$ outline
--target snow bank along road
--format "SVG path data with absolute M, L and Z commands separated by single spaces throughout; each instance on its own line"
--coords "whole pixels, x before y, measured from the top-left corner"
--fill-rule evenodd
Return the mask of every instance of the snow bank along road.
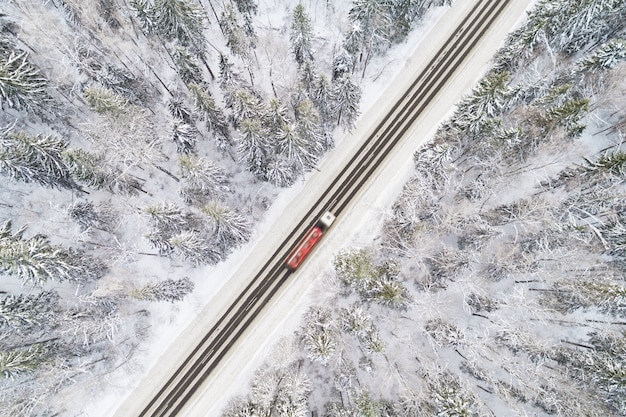
M 184 414 L 199 388 L 282 285 L 293 273 L 284 266 L 285 259 L 325 211 L 329 211 L 339 217 L 348 212 L 363 187 L 394 152 L 413 127 L 416 120 L 431 105 L 448 81 L 458 73 L 490 27 L 508 7 L 512 0 L 484 0 L 473 2 L 467 13 L 448 38 L 428 62 L 409 87 L 363 142 L 359 149 L 343 167 L 278 247 L 267 261 L 254 275 L 245 288 L 214 322 L 211 328 L 166 381 L 162 381 L 160 389 L 142 403 L 142 395 L 134 396 L 118 409 L 117 416 L 171 416 Z

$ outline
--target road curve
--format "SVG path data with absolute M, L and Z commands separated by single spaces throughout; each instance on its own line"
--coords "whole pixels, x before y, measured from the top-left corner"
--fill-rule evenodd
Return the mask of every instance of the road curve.
M 278 247 L 271 258 L 267 261 L 194 349 L 140 413 L 139 417 L 161 417 L 178 415 L 203 382 L 290 275 L 284 264 L 285 259 L 307 232 L 325 211 L 330 211 L 339 217 L 347 208 L 348 204 L 356 198 L 361 188 L 393 151 L 417 118 L 437 95 L 439 91 L 458 70 L 484 34 L 506 7 L 511 0 L 479 0 L 452 35 L 436 54 L 382 121 L 378 125 L 317 201 Z

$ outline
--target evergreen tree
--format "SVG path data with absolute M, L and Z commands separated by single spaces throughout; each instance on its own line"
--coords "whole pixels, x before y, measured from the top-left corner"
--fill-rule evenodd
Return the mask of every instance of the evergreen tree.
M 220 25 L 226 38 L 226 44 L 233 55 L 238 56 L 247 63 L 250 58 L 250 52 L 254 46 L 255 38 L 254 33 L 250 33 L 251 25 L 246 29 L 240 25 L 235 11 L 231 3 L 227 3 L 225 8 L 222 13 L 220 21 Z
M 303 173 L 311 169 L 314 165 L 318 156 L 315 151 L 322 152 L 319 148 L 310 144 L 307 139 L 300 136 L 299 131 L 296 126 L 292 124 L 283 125 L 281 129 L 277 132 L 276 136 L 279 153 L 284 156 L 295 165 L 297 171 Z
M 225 94 L 230 91 L 234 91 L 240 89 L 244 84 L 243 80 L 240 74 L 234 70 L 234 65 L 228 59 L 224 54 L 220 54 L 220 61 L 219 63 L 220 75 L 219 79 L 220 87 Z
M 44 236 L 37 235 L 25 241 L 19 236 L 10 236 L 11 222 L 7 220 L 2 227 L 3 232 L 0 236 L 0 270 L 16 276 L 25 283 L 31 283 L 35 285 L 42 285 L 50 280 L 59 281 L 65 280 L 82 282 L 97 279 L 104 275 L 106 268 L 97 260 L 79 251 L 71 249 L 67 250 L 50 244 Z
M 330 83 L 325 75 L 322 74 L 317 77 L 313 86 L 312 95 L 312 100 L 315 104 L 322 123 L 320 124 L 325 125 L 330 124 L 335 121 L 335 117 L 333 115 L 333 108 L 334 98 L 331 84 Z
M 33 65 L 28 60 L 27 52 L 15 51 L 9 48 L 0 50 L 0 108 L 4 109 L 9 108 L 33 110 L 42 106 L 49 98 L 46 92 L 47 81 Z
M 223 248 L 228 248 L 239 245 L 248 241 L 251 235 L 251 225 L 242 215 L 231 209 L 215 201 L 206 204 L 201 210 L 206 215 L 209 223 L 213 229 L 213 233 L 219 246 Z
M 68 141 L 49 135 L 42 135 L 30 136 L 23 132 L 11 132 L 10 128 L 0 132 L 0 171 L 14 180 L 29 182 L 36 182 L 42 185 L 50 187 L 62 186 L 68 188 L 74 188 L 75 184 L 72 179 L 68 168 L 63 159 L 63 154 L 68 145 Z
M 185 84 L 202 84 L 202 73 L 193 56 L 186 47 L 175 46 L 172 55 L 173 61 L 179 75 Z
M 118 116 L 123 114 L 128 111 L 128 101 L 108 88 L 89 87 L 84 92 L 85 99 L 90 108 L 99 113 L 104 114 L 108 114 L 114 116 Z
M 295 170 L 293 163 L 284 158 L 276 157 L 267 163 L 264 179 L 270 183 L 278 187 L 287 187 L 293 184 L 298 174 Z
M 190 226 L 190 219 L 179 206 L 173 203 L 163 202 L 156 205 L 148 206 L 144 208 L 144 212 L 149 216 L 152 226 L 157 229 L 167 232 L 178 232 L 187 228 Z
M 13 379 L 17 376 L 35 369 L 40 366 L 45 359 L 45 349 L 43 344 L 39 343 L 25 348 L 17 349 L 6 351 L 0 351 L 0 372 L 4 378 L 8 378 Z
M 247 118 L 242 121 L 239 131 L 238 148 L 238 153 L 241 160 L 246 163 L 250 171 L 256 176 L 260 178 L 264 177 L 269 159 L 269 153 L 271 148 L 268 142 L 269 133 L 264 127 L 259 119 L 249 119 Z
M 348 50 L 344 46 L 338 54 L 334 56 L 333 60 L 333 64 L 332 81 L 340 79 L 347 75 L 351 74 L 354 68 L 355 62 L 355 55 Z M 358 54 L 358 48 L 355 52 Z
M 290 36 L 290 41 L 292 45 L 293 52 L 296 62 L 301 69 L 307 63 L 313 61 L 312 42 L 312 27 L 310 19 L 304 10 L 304 6 L 300 3 L 295 8 L 292 16 L 292 20 Z
M 98 188 L 106 188 L 109 181 L 109 176 L 103 171 L 104 161 L 104 155 L 91 153 L 82 149 L 75 148 L 69 149 L 63 152 L 63 159 L 73 177 L 79 182 L 91 187 Z
M 230 105 L 232 112 L 230 118 L 232 123 L 235 128 L 238 128 L 244 119 L 260 119 L 266 112 L 260 99 L 245 89 L 238 89 L 232 95 L 232 101 Z
M 181 193 L 186 200 L 191 201 L 202 201 L 206 199 L 219 198 L 227 187 L 228 180 L 223 171 L 214 165 L 210 161 L 191 155 L 184 155 L 179 157 L 179 164 L 182 178 L 185 180 L 186 185 L 181 189 Z
M 225 149 L 230 145 L 230 134 L 226 120 L 226 118 L 223 113 L 222 109 L 218 107 L 214 99 L 209 90 L 197 84 L 190 84 L 189 87 L 195 102 L 196 107 L 202 118 L 206 120 L 207 129 L 215 133 L 217 137 L 218 145 L 220 148 Z
M 337 332 L 335 328 L 335 324 L 332 318 L 330 310 L 319 307 L 311 307 L 305 315 L 305 325 L 301 332 L 304 346 L 310 359 L 323 365 L 327 364 L 330 359 L 337 349 Z
M 196 139 L 198 132 L 195 126 L 179 119 L 175 119 L 172 125 L 172 140 L 176 145 L 178 154 L 188 154 L 193 153 L 195 149 Z
M 216 248 L 212 247 L 211 243 L 202 238 L 199 232 L 188 230 L 184 230 L 170 237 L 169 244 L 172 249 L 172 253 L 182 259 L 190 262 L 196 265 L 205 264 L 214 264 L 220 259 L 220 255 Z
M 166 301 L 170 302 L 181 301 L 185 296 L 193 291 L 194 283 L 189 278 L 185 277 L 177 280 L 169 279 L 157 283 L 145 285 L 145 286 L 138 289 L 131 290 L 129 294 L 130 297 L 146 301 Z
M 626 59 L 626 40 L 620 39 L 615 39 L 610 41 L 593 51 L 593 53 L 577 62 L 575 71 L 578 73 L 583 74 L 587 72 L 594 72 L 604 70 L 612 69 L 620 62 Z
M 203 22 L 205 17 L 202 9 L 189 0 L 156 0 L 152 9 L 154 17 L 154 25 L 156 32 L 171 41 L 176 40 L 183 46 L 192 48 L 193 52 L 198 56 L 202 56 L 205 49 L 203 31 Z
M 359 104 L 361 97 L 361 89 L 355 84 L 350 76 L 346 75 L 334 81 L 333 92 L 334 102 L 333 107 L 334 111 L 337 116 L 337 123 L 342 126 L 347 130 L 351 130 L 355 125 L 356 120 L 359 115 Z
M 4 330 L 7 329 L 22 331 L 34 328 L 41 328 L 53 322 L 54 320 L 54 313 L 59 301 L 59 294 L 53 291 L 44 291 L 36 295 L 29 295 L 27 296 L 23 294 L 6 296 L 0 299 L 0 329 Z
M 271 132 L 275 132 L 283 126 L 291 123 L 287 115 L 287 109 L 278 98 L 272 98 L 269 103 L 268 109 L 263 118 L 264 123 Z

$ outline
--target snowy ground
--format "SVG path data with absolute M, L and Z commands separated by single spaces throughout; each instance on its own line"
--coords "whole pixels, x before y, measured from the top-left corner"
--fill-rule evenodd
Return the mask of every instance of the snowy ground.
M 241 248 L 226 262 L 218 266 L 211 274 L 231 278 L 197 289 L 193 303 L 187 302 L 177 311 L 173 323 L 164 316 L 162 329 L 156 329 L 151 349 L 144 353 L 144 366 L 152 367 L 137 389 L 131 392 L 120 406 L 117 400 L 134 382 L 96 403 L 87 413 L 94 416 L 135 415 L 160 386 L 163 380 L 211 326 L 213 318 L 228 305 L 228 301 L 245 285 L 247 277 L 271 254 L 272 243 L 281 240 L 298 216 L 292 215 L 308 207 L 307 199 L 332 178 L 335 172 L 383 113 L 381 109 L 386 108 L 403 92 L 406 86 L 471 6 L 473 2 L 458 2 L 451 8 L 438 10 L 402 44 L 374 64 L 380 69 L 376 82 L 364 85 L 363 114 L 355 131 L 345 137 L 322 165 L 319 172 L 310 176 L 305 184 L 301 183 L 280 194 L 257 229 L 253 241 Z M 348 243 L 355 246 L 366 245 L 370 243 L 382 217 L 410 175 L 412 152 L 432 136 L 438 123 L 451 113 L 454 105 L 482 74 L 491 56 L 500 45 L 504 36 L 519 20 L 533 1 L 516 1 L 490 31 L 465 66 L 440 97 L 418 121 L 403 143 L 347 215 L 343 216 L 307 263 L 279 293 L 255 328 L 247 333 L 217 370 L 213 373 L 188 409 L 187 415 L 215 416 L 230 397 L 242 391 L 256 368 L 274 343 L 297 328 L 304 309 L 324 295 L 311 289 L 314 283 L 319 284 L 324 278 L 323 270 L 334 252 Z M 194 320 L 194 316 L 207 299 L 211 300 Z M 158 340 L 174 341 L 169 347 Z

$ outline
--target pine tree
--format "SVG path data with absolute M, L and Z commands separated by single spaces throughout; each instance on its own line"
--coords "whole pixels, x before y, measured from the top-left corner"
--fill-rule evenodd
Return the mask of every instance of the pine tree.
M 220 148 L 227 148 L 230 143 L 230 134 L 225 117 L 221 108 L 219 108 L 209 90 L 198 84 L 191 84 L 188 86 L 193 96 L 197 111 L 200 113 L 202 119 L 206 120 L 207 129 L 214 132 L 217 136 L 218 140 L 218 144 Z
M 290 41 L 292 45 L 293 52 L 296 62 L 300 68 L 314 59 L 312 49 L 312 27 L 310 19 L 305 10 L 303 4 L 299 4 L 295 7 L 292 18 L 290 37 Z
M 354 127 L 359 114 L 359 104 L 361 97 L 361 89 L 355 84 L 350 76 L 344 75 L 343 77 L 336 80 L 333 85 L 333 91 L 332 95 L 334 99 L 333 109 L 337 117 L 337 124 L 343 126 L 345 130 L 350 130 Z
M 241 74 L 235 71 L 234 66 L 228 59 L 224 54 L 220 54 L 220 63 L 219 61 L 220 74 L 219 79 L 220 87 L 225 94 L 230 91 L 234 91 L 240 89 L 244 84 Z
M 186 200 L 191 201 L 202 201 L 206 199 L 217 198 L 221 196 L 226 189 L 228 181 L 223 171 L 214 165 L 210 161 L 191 155 L 184 155 L 179 157 L 179 164 L 182 178 L 186 181 L 185 187 L 181 189 L 181 193 Z
M 238 128 L 244 119 L 248 119 L 252 120 L 257 119 L 261 119 L 266 112 L 260 99 L 245 89 L 240 89 L 233 92 L 229 106 L 232 111 L 230 119 L 234 127 Z
M 323 365 L 327 364 L 337 348 L 337 334 L 330 310 L 319 307 L 311 307 L 305 315 L 305 325 L 301 332 L 304 346 L 310 359 Z
M 20 331 L 28 330 L 34 328 L 41 328 L 53 322 L 55 314 L 54 312 L 57 307 L 59 300 L 59 296 L 57 292 L 53 291 L 44 291 L 38 294 L 25 296 L 24 294 L 6 296 L 0 299 L 0 329 L 14 329 Z
M 293 184 L 298 174 L 295 170 L 293 163 L 281 157 L 275 157 L 267 163 L 266 169 L 264 173 L 264 179 L 270 183 L 278 187 L 287 187 Z
M 46 92 L 47 82 L 45 77 L 41 76 L 39 70 L 34 67 L 28 60 L 28 56 L 26 52 L 2 48 L 0 51 L 0 109 L 11 108 L 33 110 L 38 108 L 45 104 L 50 98 Z
M 227 3 L 225 8 L 222 13 L 220 21 L 220 25 L 226 38 L 226 44 L 233 55 L 238 56 L 245 62 L 249 62 L 251 49 L 254 47 L 255 38 L 254 33 L 250 33 L 251 25 L 246 29 L 240 25 L 235 11 L 231 3 Z
M 196 265 L 205 264 L 213 264 L 220 260 L 220 253 L 213 247 L 211 243 L 202 238 L 198 232 L 190 230 L 184 230 L 170 237 L 169 242 L 172 249 L 172 253 L 182 259 L 190 262 Z
M 0 372 L 4 378 L 8 378 L 13 379 L 22 374 L 33 370 L 39 367 L 45 359 L 45 349 L 43 344 L 40 343 L 24 348 L 7 351 L 0 351 Z
M 108 114 L 114 116 L 118 116 L 123 114 L 128 111 L 128 100 L 119 95 L 107 88 L 89 87 L 83 92 L 88 105 L 95 111 L 102 114 Z
M 268 142 L 269 133 L 264 127 L 259 119 L 249 119 L 247 118 L 242 120 L 239 131 L 238 148 L 238 153 L 241 161 L 245 162 L 252 173 L 259 178 L 263 178 L 266 170 L 271 148 Z
M 320 74 L 316 79 L 313 86 L 312 95 L 312 100 L 315 104 L 323 126 L 333 123 L 336 119 L 333 115 L 333 105 L 334 99 L 332 87 L 325 74 Z
M 36 182 L 44 186 L 53 187 L 62 186 L 68 188 L 74 188 L 75 184 L 72 179 L 68 168 L 63 159 L 63 154 L 69 145 L 66 140 L 49 135 L 41 135 L 31 136 L 23 132 L 11 132 L 10 128 L 0 131 L 0 171 L 14 180 L 29 182 Z
M 98 279 L 104 275 L 106 268 L 97 260 L 77 250 L 61 248 L 50 244 L 44 236 L 37 235 L 27 240 L 21 238 L 22 229 L 18 235 L 9 236 L 8 232 L 11 228 L 11 221 L 6 221 L 2 228 L 3 232 L 0 236 L 0 270 L 16 276 L 25 283 L 31 283 L 35 285 L 42 285 L 51 280 L 60 282 L 65 280 L 81 282 Z
M 223 248 L 228 248 L 242 244 L 248 241 L 251 235 L 251 225 L 242 215 L 218 202 L 214 201 L 205 205 L 201 210 L 207 217 L 208 222 L 212 228 L 218 245 Z
M 163 202 L 156 205 L 148 206 L 144 208 L 144 211 L 149 217 L 153 227 L 166 232 L 178 232 L 190 227 L 190 219 L 179 206 L 173 203 Z
M 163 36 L 170 41 L 177 40 L 182 46 L 192 48 L 195 54 L 199 56 L 203 55 L 205 49 L 203 31 L 204 12 L 201 8 L 197 6 L 189 0 L 155 0 L 155 4 L 151 10 L 154 16 L 154 26 L 157 33 Z
M 194 57 L 187 48 L 180 46 L 175 46 L 172 55 L 173 60 L 179 75 L 185 84 L 202 84 L 203 79 L 201 70 L 197 64 Z
M 196 138 L 198 134 L 198 132 L 194 125 L 188 123 L 180 119 L 174 119 L 172 126 L 172 141 L 176 144 L 177 152 L 181 154 L 189 154 L 195 151 Z
M 129 294 L 130 297 L 146 301 L 166 301 L 170 302 L 181 301 L 185 296 L 193 291 L 194 283 L 189 278 L 185 277 L 178 280 L 170 279 L 156 283 L 146 285 L 140 288 L 131 290 Z
M 302 129 L 297 129 L 297 125 L 289 124 L 282 126 L 280 130 L 276 133 L 276 137 L 278 148 L 278 152 L 290 161 L 295 164 L 296 170 L 301 173 L 306 172 L 312 168 L 317 160 L 318 154 L 313 152 L 321 152 L 318 146 L 312 146 L 306 138 L 301 137 L 299 133 Z
M 575 70 L 578 73 L 583 74 L 587 72 L 593 72 L 607 70 L 614 68 L 618 63 L 626 59 L 626 40 L 620 39 L 613 39 L 600 47 L 593 51 L 593 53 L 577 62 Z

